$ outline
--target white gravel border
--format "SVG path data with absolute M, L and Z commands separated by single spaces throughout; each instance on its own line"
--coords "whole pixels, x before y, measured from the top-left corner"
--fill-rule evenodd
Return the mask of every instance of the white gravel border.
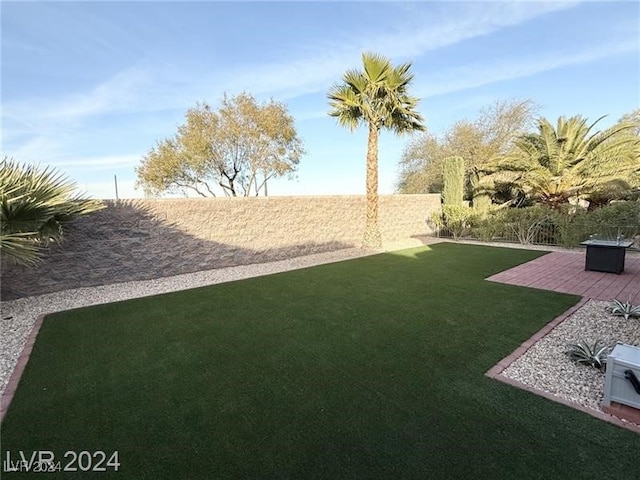
M 610 353 L 616 343 L 640 346 L 640 319 L 624 320 L 624 317 L 615 316 L 605 311 L 610 302 L 596 300 L 590 300 L 565 319 L 501 372 L 502 376 L 519 382 L 530 387 L 598 412 L 603 412 L 601 405 L 604 398 L 605 374 L 595 368 L 579 364 L 571 360 L 566 354 L 568 344 L 585 341 L 590 345 L 599 340 L 610 347 L 606 353 Z

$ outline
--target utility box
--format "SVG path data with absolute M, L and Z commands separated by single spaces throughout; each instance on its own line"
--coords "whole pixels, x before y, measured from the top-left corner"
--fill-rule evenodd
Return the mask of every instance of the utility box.
M 624 344 L 617 344 L 607 359 L 605 381 L 604 401 L 602 406 L 606 407 L 610 407 L 612 402 L 632 407 L 636 409 L 640 409 L 640 347 L 637 347 Z

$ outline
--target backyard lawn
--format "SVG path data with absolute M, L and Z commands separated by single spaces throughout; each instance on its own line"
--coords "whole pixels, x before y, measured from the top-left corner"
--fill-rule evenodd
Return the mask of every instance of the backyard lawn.
M 70 311 L 49 316 L 44 323 L 13 402 L 2 425 L 2 457 L 41 450 L 52 451 L 65 467 L 65 451 L 118 453 L 119 471 L 33 474 L 37 478 L 197 479 L 562 479 L 571 478 L 638 479 L 640 435 L 596 419 L 575 410 L 485 377 L 484 373 L 550 320 L 577 302 L 579 297 L 489 282 L 483 278 L 544 254 L 540 252 L 446 243 L 180 292 Z M 27 473 L 5 474 L 1 478 L 31 478 Z

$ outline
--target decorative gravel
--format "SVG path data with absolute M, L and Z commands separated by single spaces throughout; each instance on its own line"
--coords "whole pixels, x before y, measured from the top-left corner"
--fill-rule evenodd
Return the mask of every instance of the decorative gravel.
M 531 387 L 600 412 L 604 394 L 605 374 L 595 368 L 574 362 L 565 354 L 568 344 L 585 341 L 591 345 L 598 340 L 609 346 L 608 355 L 617 342 L 640 346 L 640 319 L 624 320 L 605 311 L 610 302 L 590 300 L 535 344 L 501 373 L 505 377 L 518 381 Z

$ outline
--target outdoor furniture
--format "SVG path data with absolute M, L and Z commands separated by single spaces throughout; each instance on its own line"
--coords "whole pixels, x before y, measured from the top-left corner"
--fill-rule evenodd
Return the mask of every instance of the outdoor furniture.
M 624 271 L 625 255 L 626 249 L 633 245 L 632 241 L 591 239 L 580 243 L 586 246 L 586 251 L 585 270 L 613 273 L 619 274 Z

